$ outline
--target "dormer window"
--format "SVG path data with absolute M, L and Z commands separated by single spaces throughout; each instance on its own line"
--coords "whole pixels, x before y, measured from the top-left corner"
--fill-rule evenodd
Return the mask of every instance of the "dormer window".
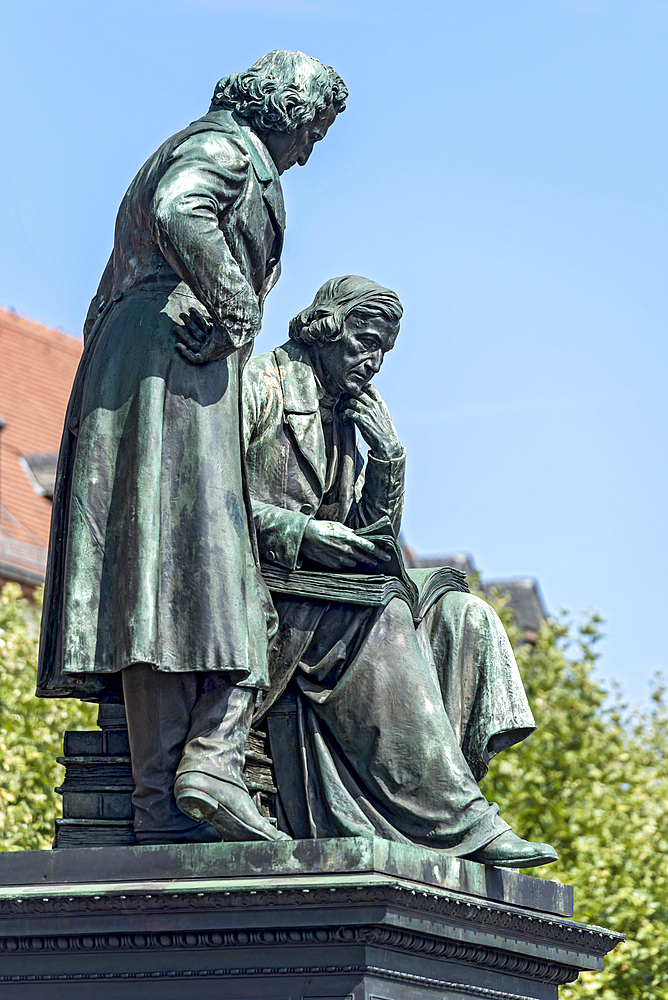
M 20 457 L 20 462 L 30 481 L 35 493 L 46 498 L 51 501 L 53 497 L 57 464 L 58 453 L 45 453 L 24 456 Z

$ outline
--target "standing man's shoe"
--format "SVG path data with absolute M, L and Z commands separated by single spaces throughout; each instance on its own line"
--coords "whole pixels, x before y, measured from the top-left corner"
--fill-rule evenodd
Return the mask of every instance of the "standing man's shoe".
M 550 845 L 545 843 L 525 841 L 514 834 L 511 830 L 507 830 L 483 847 L 466 856 L 466 860 L 472 860 L 483 864 L 504 867 L 521 868 L 534 867 L 551 863 L 558 860 L 558 855 Z
M 274 841 L 291 839 L 288 835 L 274 828 L 272 824 L 260 814 L 246 790 L 235 784 L 214 778 L 201 772 L 184 772 L 177 777 L 174 790 L 177 804 L 182 812 L 194 819 L 207 821 L 220 833 L 224 841 L 242 841 L 261 840 Z

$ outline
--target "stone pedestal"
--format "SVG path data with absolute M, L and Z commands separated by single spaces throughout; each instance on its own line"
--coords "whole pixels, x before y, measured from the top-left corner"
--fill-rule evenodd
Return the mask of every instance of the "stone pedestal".
M 320 841 L 139 847 L 108 847 L 0 854 L 0 995 L 8 1000 L 113 1000 L 214 1000 L 459 1000 L 463 997 L 493 1000 L 556 1000 L 559 984 L 574 980 L 580 971 L 602 968 L 603 956 L 621 940 L 623 935 L 572 921 L 572 889 L 511 871 L 481 866 L 424 849 L 358 838 Z

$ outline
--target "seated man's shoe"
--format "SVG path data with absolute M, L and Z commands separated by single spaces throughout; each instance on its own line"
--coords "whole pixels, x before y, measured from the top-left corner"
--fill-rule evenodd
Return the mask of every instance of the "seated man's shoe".
M 552 847 L 545 843 L 524 841 L 511 831 L 507 830 L 480 849 L 466 856 L 466 860 L 471 860 L 488 865 L 517 868 L 533 867 L 551 863 L 558 860 L 558 855 Z
M 274 841 L 291 839 L 286 834 L 275 829 L 269 821 L 260 814 L 246 790 L 232 783 L 214 778 L 201 772 L 186 772 L 177 777 L 174 790 L 177 805 L 182 812 L 194 819 L 207 821 L 221 834 L 223 841 L 242 841 L 261 840 Z

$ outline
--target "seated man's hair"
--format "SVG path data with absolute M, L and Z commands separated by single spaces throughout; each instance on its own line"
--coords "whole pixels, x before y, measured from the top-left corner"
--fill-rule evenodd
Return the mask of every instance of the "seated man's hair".
M 318 60 L 296 51 L 276 50 L 264 56 L 246 71 L 232 74 L 220 80 L 215 89 L 210 110 L 221 108 L 233 111 L 247 120 L 251 126 L 262 131 L 294 132 L 300 127 L 310 122 L 332 105 L 337 115 L 345 109 L 348 89 L 335 71 Z
M 342 337 L 345 320 L 352 315 L 360 320 L 372 316 L 380 316 L 392 325 L 398 325 L 403 313 L 403 309 L 396 293 L 368 279 L 353 274 L 328 280 L 319 289 L 311 305 L 292 319 L 289 326 L 289 335 L 291 339 L 307 344 L 316 344 L 334 341 Z

